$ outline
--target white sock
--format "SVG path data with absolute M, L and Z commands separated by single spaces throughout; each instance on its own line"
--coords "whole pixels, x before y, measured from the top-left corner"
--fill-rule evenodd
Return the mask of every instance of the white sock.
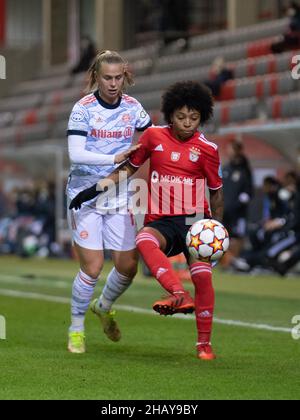
M 114 302 L 128 289 L 132 282 L 132 279 L 122 275 L 114 268 L 113 268 L 108 277 L 101 295 L 98 301 L 98 305 L 101 310 L 105 312 L 109 312 Z
M 84 331 L 84 323 L 85 315 L 88 309 L 90 303 L 92 299 L 95 287 L 98 279 L 94 279 L 90 277 L 80 270 L 75 279 L 73 284 L 72 295 L 71 314 L 72 312 L 72 321 L 69 332 L 79 332 Z
M 69 331 L 70 332 L 80 332 L 84 331 L 84 325 L 85 317 L 83 316 L 76 316 L 72 315 L 71 318 L 71 325 Z

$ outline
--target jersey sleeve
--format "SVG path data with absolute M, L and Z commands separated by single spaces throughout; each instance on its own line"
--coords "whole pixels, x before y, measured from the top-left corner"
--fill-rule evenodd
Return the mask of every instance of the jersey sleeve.
M 149 131 L 148 129 L 140 138 L 138 144 L 141 144 L 141 147 L 132 154 L 129 160 L 129 162 L 133 167 L 138 168 L 144 164 L 150 156 L 151 154 L 151 149 Z
M 136 130 L 141 132 L 152 126 L 152 123 L 150 115 L 148 114 L 140 103 L 138 103 L 136 113 L 136 127 L 135 125 Z
M 88 133 L 89 129 L 89 115 L 87 109 L 82 105 L 78 103 L 73 107 L 69 120 L 68 127 L 67 135 L 77 135 L 86 137 Z
M 205 172 L 207 181 L 207 185 L 210 190 L 216 190 L 221 189 L 223 185 L 222 168 L 219 155 L 218 149 L 216 149 L 213 153 L 208 156 L 205 162 Z

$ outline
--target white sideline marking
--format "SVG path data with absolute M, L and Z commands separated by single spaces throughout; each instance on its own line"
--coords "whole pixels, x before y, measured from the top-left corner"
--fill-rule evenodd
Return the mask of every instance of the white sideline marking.
M 20 276 L 0 274 L 0 283 L 4 283 L 20 285 L 25 286 L 27 285 L 47 287 L 51 286 L 52 287 L 64 289 L 71 288 L 73 283 L 60 280 L 46 280 L 44 279 L 42 280 L 38 278 L 30 278 Z
M 22 292 L 13 290 L 5 289 L 0 289 L 0 295 L 4 296 L 37 300 L 50 302 L 55 303 L 70 304 L 71 299 L 69 298 L 48 295 L 30 292 Z M 215 318 L 214 321 L 217 324 L 247 328 L 276 332 L 291 333 L 292 329 L 280 327 L 276 327 L 269 325 L 249 323 L 240 321 L 226 320 Z M 125 305 L 115 305 L 116 309 L 127 312 L 131 312 L 149 315 L 158 315 L 151 310 Z M 174 315 L 173 317 L 185 320 L 195 320 L 194 316 L 190 315 Z

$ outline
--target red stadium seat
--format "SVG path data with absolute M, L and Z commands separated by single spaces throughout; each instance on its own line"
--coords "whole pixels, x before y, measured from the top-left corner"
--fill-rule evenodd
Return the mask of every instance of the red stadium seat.
M 274 39 L 265 39 L 267 40 L 262 40 L 254 42 L 248 44 L 247 49 L 247 56 L 248 58 L 262 56 L 266 55 L 271 53 L 271 46 Z

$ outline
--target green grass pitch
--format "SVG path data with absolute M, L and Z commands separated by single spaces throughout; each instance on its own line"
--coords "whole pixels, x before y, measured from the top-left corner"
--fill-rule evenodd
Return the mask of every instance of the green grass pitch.
M 132 288 L 119 300 L 117 317 L 123 336 L 119 343 L 112 343 L 101 332 L 96 318 L 89 312 L 86 322 L 87 354 L 74 356 L 66 351 L 67 331 L 69 324 L 70 308 L 69 303 L 72 280 L 77 270 L 76 262 L 69 261 L 21 260 L 14 258 L 0 258 L 0 314 L 6 318 L 7 340 L 0 340 L 0 399 L 57 399 L 138 400 L 143 399 L 174 400 L 233 399 L 300 399 L 300 340 L 294 340 L 289 330 L 293 328 L 291 321 L 295 315 L 300 315 L 300 278 L 289 278 L 285 280 L 270 276 L 247 277 L 225 275 L 216 270 L 214 276 L 216 292 L 216 313 L 217 321 L 214 326 L 213 343 L 218 359 L 212 362 L 201 362 L 195 356 L 196 327 L 192 317 L 176 318 L 156 316 L 151 310 L 151 304 L 164 293 L 154 279 L 145 279 L 140 272 Z M 108 262 L 103 278 L 111 267 Z M 99 282 L 98 294 L 104 282 Z M 226 320 L 236 321 L 225 325 Z M 259 330 L 258 324 L 266 325 Z

